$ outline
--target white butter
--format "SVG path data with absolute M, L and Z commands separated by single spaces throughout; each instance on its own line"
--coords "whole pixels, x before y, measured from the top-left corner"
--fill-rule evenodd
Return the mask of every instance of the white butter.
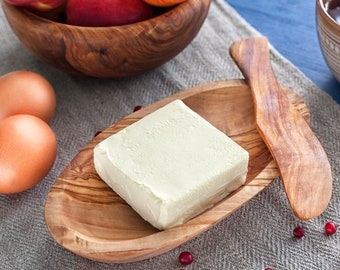
M 146 220 L 158 229 L 166 229 L 183 223 L 212 206 L 237 188 L 244 184 L 247 172 L 249 154 L 244 149 L 189 108 L 181 100 L 176 100 L 150 114 L 98 144 L 94 150 L 94 162 L 96 170 L 100 177 L 138 213 Z

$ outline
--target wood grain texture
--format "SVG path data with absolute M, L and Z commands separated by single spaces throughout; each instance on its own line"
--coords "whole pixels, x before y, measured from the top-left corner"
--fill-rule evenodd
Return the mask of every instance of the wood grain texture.
M 255 110 L 256 128 L 270 150 L 279 168 L 287 196 L 293 211 L 297 217 L 303 220 L 307 220 L 318 216 L 326 209 L 330 200 L 332 191 L 332 175 L 329 161 L 325 152 L 319 141 L 309 126 L 303 118 L 290 102 L 288 98 L 277 81 L 271 66 L 268 43 L 267 39 L 263 37 L 256 37 L 243 40 L 236 42 L 231 46 L 230 51 L 232 57 L 240 68 L 248 82 L 253 96 Z
M 321 50 L 316 27 L 316 9 L 318 0 L 314 1 L 296 1 L 292 4 L 291 0 L 279 0 L 273 1 L 261 0 L 257 0 L 255 6 L 253 0 L 224 0 L 236 10 L 247 22 L 258 30 L 262 35 L 267 37 L 276 50 L 292 63 L 318 86 L 322 90 L 330 94 L 340 105 L 340 84 L 333 75 L 326 63 Z
M 261 191 L 279 175 L 277 168 L 265 144 L 256 130 L 254 123 L 254 113 L 252 99 L 249 88 L 244 80 L 227 80 L 201 85 L 166 98 L 126 117 L 107 128 L 84 147 L 59 176 L 47 197 L 45 208 L 45 218 L 48 229 L 56 241 L 65 248 L 77 254 L 96 261 L 120 263 L 142 260 L 158 255 L 176 247 L 203 232 L 229 215 Z M 191 108 L 246 149 L 250 153 L 249 171 L 245 185 L 238 189 L 212 208 L 182 225 L 163 231 L 157 230 L 144 220 L 99 178 L 94 168 L 93 161 L 93 148 L 101 141 L 175 99 L 181 99 Z M 285 88 L 291 101 L 305 119 L 309 121 L 309 112 L 305 104 L 294 92 Z
M 170 10 L 149 20 L 133 24 L 113 27 L 79 27 L 52 21 L 37 15 L 23 8 L 18 8 L 8 4 L 3 1 L 2 5 L 7 19 L 13 31 L 24 45 L 39 58 L 48 63 L 71 74 L 91 76 L 101 78 L 113 78 L 134 76 L 151 70 L 163 64 L 181 52 L 192 40 L 197 34 L 206 18 L 210 5 L 211 0 L 187 0 Z

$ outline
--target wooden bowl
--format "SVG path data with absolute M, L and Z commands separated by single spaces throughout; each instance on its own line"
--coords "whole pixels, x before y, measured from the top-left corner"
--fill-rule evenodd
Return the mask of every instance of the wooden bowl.
M 188 0 L 151 19 L 137 23 L 128 25 L 111 27 L 79 27 L 53 21 L 33 13 L 24 8 L 19 8 L 2 2 L 4 12 L 13 31 L 24 45 L 37 56 L 44 61 L 68 73 L 76 75 L 82 75 L 101 78 L 114 78 L 136 76 L 160 66 L 180 53 L 193 39 L 199 31 L 207 15 L 211 0 Z
M 83 148 L 66 167 L 57 179 L 46 198 L 45 211 L 45 218 L 46 224 L 53 238 L 63 247 L 79 255 L 93 260 L 110 263 L 124 263 L 142 260 L 159 255 L 176 247 L 204 232 L 225 218 L 252 198 L 279 176 L 279 170 L 263 140 L 257 131 L 254 122 L 254 108 L 250 89 L 244 80 L 224 80 L 200 85 L 175 94 L 159 101 L 120 120 L 104 130 L 87 144 Z M 157 230 L 144 220 L 99 177 L 95 170 L 93 160 L 93 149 L 98 143 L 175 99 L 181 99 L 188 106 L 248 151 L 250 156 L 246 183 L 207 211 L 185 223 L 169 229 L 161 231 Z M 308 123 L 310 122 L 310 113 L 303 100 L 290 89 L 282 87 L 291 102 Z M 262 209 L 263 212 L 271 209 Z
M 340 83 L 340 23 L 337 23 L 330 15 L 327 11 L 326 4 L 329 0 L 316 0 L 316 15 L 317 29 L 319 41 L 322 53 L 327 64 L 336 78 Z

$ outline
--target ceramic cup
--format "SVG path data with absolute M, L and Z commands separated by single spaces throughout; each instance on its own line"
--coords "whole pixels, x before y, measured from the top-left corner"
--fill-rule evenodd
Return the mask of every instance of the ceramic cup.
M 320 46 L 324 57 L 327 64 L 336 78 L 340 83 L 340 23 L 336 22 L 327 11 L 326 3 L 330 0 L 316 0 L 316 15 L 317 29 Z

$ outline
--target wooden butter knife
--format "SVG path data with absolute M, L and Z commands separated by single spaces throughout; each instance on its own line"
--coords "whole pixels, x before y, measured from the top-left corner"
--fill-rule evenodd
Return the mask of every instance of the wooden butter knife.
M 277 162 L 288 199 L 292 209 L 297 218 L 303 220 L 307 220 L 318 216 L 326 209 L 330 200 L 332 191 L 332 176 L 330 164 L 326 154 L 318 139 L 306 122 L 290 102 L 278 83 L 272 68 L 270 60 L 268 41 L 265 37 L 256 37 L 243 40 L 233 43 L 230 49 L 231 56 L 243 74 L 251 89 L 255 110 L 256 128 L 269 149 L 275 161 Z

